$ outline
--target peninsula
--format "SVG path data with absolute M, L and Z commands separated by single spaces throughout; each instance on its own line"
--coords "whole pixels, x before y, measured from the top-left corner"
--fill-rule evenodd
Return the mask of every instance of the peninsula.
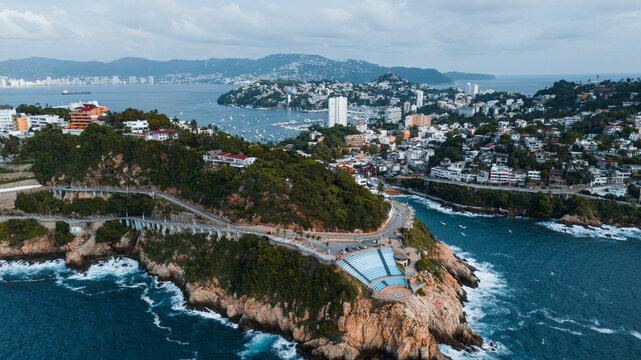
M 47 126 L 8 149 L 5 143 L 6 154 L 18 163 L 30 163 L 33 176 L 42 187 L 6 195 L 0 226 L 0 259 L 38 261 L 63 257 L 69 267 L 84 271 L 91 263 L 115 256 L 133 257 L 152 275 L 178 284 L 190 306 L 215 310 L 246 328 L 275 332 L 298 342 L 301 353 L 315 358 L 344 359 L 390 356 L 400 359 L 444 359 L 436 344 L 445 343 L 461 349 L 482 345 L 482 339 L 466 324 L 463 306 L 466 296 L 461 286 L 478 286 L 473 270 L 434 237 L 423 223 L 414 219 L 411 210 L 357 184 L 348 173 L 302 156 L 279 145 L 254 144 L 213 129 L 184 128 L 175 123 L 168 124 L 167 139 L 160 141 L 131 134 L 122 113 L 113 113 L 104 119 L 111 127 L 91 123 L 77 136 Z

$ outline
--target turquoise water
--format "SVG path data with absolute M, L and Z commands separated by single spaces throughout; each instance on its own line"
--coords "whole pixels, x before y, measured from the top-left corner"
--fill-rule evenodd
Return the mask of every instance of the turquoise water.
M 634 359 L 641 353 L 641 278 L 638 271 L 641 231 L 611 228 L 597 231 L 562 227 L 551 222 L 458 214 L 443 209 L 434 202 L 416 198 L 399 197 L 415 208 L 417 217 L 428 225 L 434 234 L 477 268 L 480 285 L 478 289 L 467 289 L 469 301 L 465 306 L 468 321 L 487 341 L 496 344 L 496 351 L 486 349 L 475 353 L 458 352 L 446 346 L 441 347 L 443 352 L 456 359 Z M 243 332 L 233 324 L 214 313 L 193 311 L 186 308 L 179 290 L 170 283 L 159 282 L 139 270 L 134 260 L 120 259 L 92 266 L 86 276 L 67 269 L 62 261 L 33 265 L 14 263 L 0 263 L 0 359 L 112 359 L 125 358 L 148 359 L 297 359 L 295 345 L 278 336 L 256 332 Z

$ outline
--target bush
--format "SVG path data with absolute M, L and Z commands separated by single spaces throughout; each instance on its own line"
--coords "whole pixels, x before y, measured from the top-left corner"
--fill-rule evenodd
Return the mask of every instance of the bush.
M 57 244 L 61 246 L 66 244 L 70 242 L 74 239 L 74 235 L 70 233 L 69 229 L 70 229 L 69 225 L 65 222 L 61 221 L 57 221 L 55 225 L 55 232 L 54 239 Z
M 426 225 L 416 218 L 413 225 L 409 230 L 404 231 L 402 239 L 401 239 L 403 246 L 408 247 L 413 247 L 421 254 L 424 252 L 432 253 L 431 252 L 433 248 L 436 243 L 436 240 L 434 236 L 429 230 Z
M 65 215 L 76 214 L 81 216 L 104 215 L 110 214 L 123 216 L 127 214 L 134 216 L 139 216 L 145 213 L 149 214 L 153 212 L 154 204 L 155 200 L 146 195 L 132 194 L 114 194 L 106 200 L 102 198 L 74 198 L 71 203 L 55 198 L 52 194 L 46 191 L 41 191 L 30 194 L 22 193 L 17 195 L 14 207 L 27 213 L 57 213 Z
M 33 219 L 20 220 L 16 219 L 13 219 L 0 223 L 0 241 L 8 241 L 10 246 L 14 246 L 20 244 L 24 241 L 47 234 L 47 229 L 42 225 Z
M 119 241 L 122 237 L 128 233 L 133 230 L 129 228 L 125 225 L 121 223 L 117 220 L 111 220 L 104 223 L 96 232 L 96 243 L 115 242 Z

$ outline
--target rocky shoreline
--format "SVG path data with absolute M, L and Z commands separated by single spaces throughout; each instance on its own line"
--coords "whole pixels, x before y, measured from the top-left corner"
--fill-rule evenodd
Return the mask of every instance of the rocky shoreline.
M 183 269 L 172 263 L 156 264 L 141 249 L 145 240 L 145 232 L 135 243 L 124 236 L 118 243 L 95 243 L 95 237 L 90 233 L 77 237 L 70 243 L 62 247 L 55 245 L 52 232 L 42 237 L 25 241 L 20 247 L 11 247 L 6 243 L 0 243 L 0 259 L 9 261 L 22 260 L 32 262 L 65 258 L 66 267 L 79 271 L 86 271 L 93 263 L 113 257 L 124 256 L 138 261 L 140 267 L 160 280 L 173 282 L 181 289 L 188 305 L 193 308 L 213 310 L 237 323 L 245 330 L 252 329 L 279 334 L 298 343 L 298 349 L 308 359 L 347 359 L 352 360 L 369 358 L 416 359 L 448 359 L 439 351 L 438 343 L 445 343 L 459 349 L 473 350 L 475 346 L 482 346 L 483 339 L 467 325 L 463 308 L 466 294 L 461 285 L 478 286 L 478 280 L 473 273 L 474 269 L 462 261 L 445 244 L 437 243 L 434 254 L 447 271 L 441 283 L 429 279 L 425 289 L 425 295 L 415 295 L 401 302 L 386 302 L 372 298 L 368 293 L 362 292 L 353 304 L 343 302 L 342 315 L 338 320 L 338 328 L 344 334 L 338 339 L 319 338 L 305 326 L 306 322 L 324 320 L 323 313 L 316 316 L 305 313 L 301 318 L 291 312 L 285 312 L 280 304 L 272 305 L 268 302 L 248 297 L 241 297 L 228 293 L 219 286 L 216 279 L 205 282 L 193 283 L 186 282 Z
M 457 212 L 465 212 L 484 215 L 500 215 L 508 217 L 516 217 L 520 216 L 525 217 L 525 214 L 512 212 L 505 209 L 491 208 L 484 208 L 468 206 L 444 200 L 438 197 L 406 188 L 399 188 L 402 193 L 419 196 L 436 202 L 445 207 L 453 210 Z M 549 218 L 543 220 L 552 220 L 560 224 L 568 226 L 572 226 L 576 225 L 584 227 L 601 227 L 604 225 L 609 225 L 617 227 L 634 227 L 629 225 L 616 223 L 604 223 L 597 219 L 595 219 L 567 214 L 560 218 Z

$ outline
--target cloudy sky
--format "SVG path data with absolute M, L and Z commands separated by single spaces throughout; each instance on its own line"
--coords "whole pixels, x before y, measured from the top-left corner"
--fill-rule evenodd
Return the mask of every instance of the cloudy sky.
M 360 59 L 384 65 L 431 67 L 444 71 L 452 70 L 500 74 L 641 73 L 641 0 L 432 0 L 426 1 L 378 0 L 350 1 L 242 0 L 230 1 L 154 0 L 64 1 L 36 0 L 0 1 L 0 60 L 39 56 L 65 59 L 110 61 L 125 56 L 136 56 L 162 60 L 177 58 L 200 59 L 215 57 L 243 57 L 256 58 L 275 53 L 297 53 L 318 54 L 337 60 Z

